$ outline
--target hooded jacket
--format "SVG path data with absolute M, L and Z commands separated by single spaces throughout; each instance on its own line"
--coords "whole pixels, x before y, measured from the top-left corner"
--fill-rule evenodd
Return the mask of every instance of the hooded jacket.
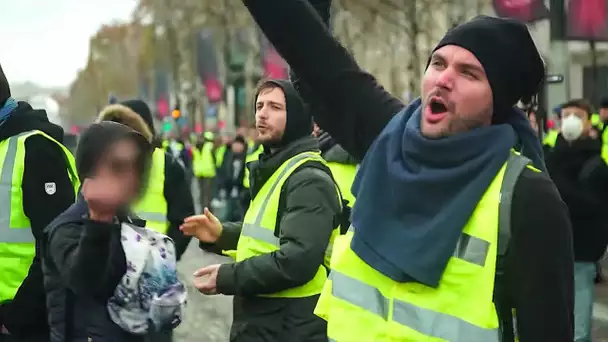
M 174 239 L 178 261 L 187 248 L 190 238 L 182 234 L 179 228 L 185 218 L 194 215 L 194 206 L 190 186 L 188 182 L 184 168 L 181 165 L 171 154 L 165 152 L 165 169 L 164 196 L 167 202 L 167 218 L 170 224 L 167 235 Z M 118 104 L 110 105 L 101 111 L 98 117 L 98 122 L 105 121 L 112 121 L 121 123 L 128 126 L 142 135 L 150 142 L 153 143 L 155 135 L 151 115 L 146 104 L 138 100 L 133 100 Z
M 43 236 L 43 229 L 56 217 L 70 206 L 74 201 L 74 189 L 68 174 L 64 153 L 57 144 L 39 135 L 27 138 L 25 146 L 25 165 L 22 188 L 23 192 L 23 210 L 30 220 L 32 232 L 36 240 L 36 253 L 28 274 L 12 301 L 0 303 L 0 326 L 4 325 L 13 335 L 20 336 L 39 335 L 48 336 L 47 313 L 45 303 L 45 292 L 40 257 L 40 247 Z M 24 102 L 19 102 L 18 106 L 10 116 L 0 127 L 0 141 L 4 140 L 21 133 L 33 130 L 40 130 L 51 136 L 59 142 L 63 142 L 63 132 L 62 128 L 49 122 L 46 112 L 42 110 L 35 110 L 28 104 Z M 45 188 L 46 183 L 55 183 L 56 192 L 52 194 L 46 193 Z
M 141 227 L 146 223 L 125 212 L 118 214 L 114 222 L 109 223 L 93 221 L 88 218 L 89 212 L 88 206 L 83 196 L 79 195 L 78 200 L 46 227 L 44 234 L 46 242 L 42 248 L 44 278 L 47 294 L 48 319 L 50 326 L 51 342 L 141 342 L 143 338 L 126 333 L 117 325 L 112 322 L 107 311 L 106 304 L 126 270 L 126 260 L 121 241 L 121 222 L 129 222 Z M 81 137 L 76 156 L 76 160 L 79 177 L 83 180 L 92 175 L 95 164 L 112 143 L 121 139 L 136 139 L 144 152 L 141 162 L 141 177 L 143 177 L 149 153 L 149 144 L 144 138 L 126 126 L 110 122 L 92 125 Z
M 280 240 L 280 249 L 235 263 L 222 265 L 219 269 L 217 279 L 217 292 L 228 295 L 234 295 L 234 317 L 230 340 L 241 341 L 285 341 L 302 342 L 327 341 L 325 322 L 313 314 L 319 295 L 300 298 L 266 298 L 258 295 L 273 293 L 303 285 L 311 280 L 324 262 L 324 256 L 331 235 L 340 220 L 341 208 L 333 180 L 327 167 L 317 162 L 308 162 L 295 169 L 285 182 L 280 191 L 275 234 Z M 280 142 L 275 142 L 272 146 L 264 145 L 264 151 L 257 161 L 248 163 L 250 174 L 250 190 L 253 199 L 268 180 L 284 162 L 298 154 L 305 152 L 319 152 L 318 142 L 312 136 L 312 119 L 291 83 L 287 81 L 272 81 L 285 92 L 287 113 L 285 131 Z M 239 239 L 242 223 L 226 223 L 221 236 L 215 245 L 221 250 L 235 249 Z

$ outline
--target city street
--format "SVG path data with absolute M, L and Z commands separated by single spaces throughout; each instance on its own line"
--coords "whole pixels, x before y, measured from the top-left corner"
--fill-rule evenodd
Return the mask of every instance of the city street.
M 187 310 L 184 317 L 184 321 L 176 331 L 174 338 L 174 342 L 227 342 L 232 316 L 232 297 L 220 295 L 210 296 L 201 295 L 193 285 L 193 279 L 192 274 L 197 269 L 209 265 L 217 263 L 229 262 L 231 259 L 205 252 L 198 248 L 198 242 L 193 240 L 189 248 L 184 255 L 178 266 L 180 278 L 188 285 L 189 294 Z
M 601 284 L 596 287 L 596 298 L 594 306 L 594 341 L 599 342 L 608 342 L 608 281 L 607 283 Z M 603 269 L 608 271 L 608 262 L 605 260 L 603 263 Z

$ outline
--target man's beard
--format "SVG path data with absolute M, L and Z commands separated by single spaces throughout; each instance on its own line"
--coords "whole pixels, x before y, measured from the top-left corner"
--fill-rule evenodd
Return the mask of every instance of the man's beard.
M 282 141 L 281 137 L 262 138 L 258 137 L 257 142 L 262 145 L 269 148 L 276 148 L 281 146 Z
M 474 129 L 482 127 L 486 125 L 485 120 L 479 117 L 465 118 L 453 114 L 447 114 L 452 116 L 444 119 L 448 120 L 446 127 L 439 131 L 427 134 L 421 129 L 421 134 L 425 137 L 431 139 L 440 139 L 445 138 L 470 131 Z M 421 120 L 425 120 L 422 117 Z M 421 123 L 421 128 L 423 126 Z

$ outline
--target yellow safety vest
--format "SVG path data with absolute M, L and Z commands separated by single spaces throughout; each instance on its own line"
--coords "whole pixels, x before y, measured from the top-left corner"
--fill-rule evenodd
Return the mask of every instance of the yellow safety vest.
M 497 255 L 504 255 L 510 229 L 510 208 L 513 189 L 522 170 L 528 165 L 529 159 L 514 153 L 504 165 L 486 191 L 463 230 L 460 240 L 442 276 L 439 286 L 434 288 L 418 283 L 399 283 L 372 268 L 354 253 L 349 246 L 357 228 L 352 226 L 348 234 L 336 238 L 331 263 L 331 272 L 314 312 L 328 322 L 328 336 L 330 341 L 345 342 L 394 341 L 439 342 L 497 342 L 501 340 L 498 317 L 493 299 Z
M 339 187 L 342 194 L 343 198 L 347 200 L 350 206 L 353 206 L 355 202 L 355 198 L 351 191 L 352 185 L 357 172 L 357 166 L 349 164 L 343 164 L 335 162 L 327 162 L 327 164 L 330 169 L 335 180 Z
M 284 162 L 265 183 L 253 199 L 245 215 L 242 228 L 237 247 L 236 261 L 239 262 L 249 258 L 279 250 L 280 246 L 280 239 L 274 235 L 276 224 L 281 188 L 290 176 L 298 167 L 307 162 L 313 161 L 321 163 L 325 163 L 319 153 L 311 152 L 305 152 L 297 155 Z M 307 284 L 272 294 L 260 296 L 267 297 L 296 298 L 307 297 L 320 294 L 326 280 L 333 242 L 339 231 L 337 226 L 331 236 L 326 252 L 324 264 L 320 265 L 315 276 Z M 341 197 L 336 186 L 337 197 Z
M 257 161 L 261 153 L 263 153 L 263 147 L 261 144 L 257 149 L 248 155 L 247 156 L 245 162 L 247 166 L 249 162 Z M 250 175 L 249 168 L 246 166 L 244 172 L 243 182 L 243 186 L 248 189 L 250 188 L 250 184 L 249 175 Z
M 604 127 L 604 123 L 601 118 L 601 116 L 597 113 L 595 113 L 591 115 L 591 125 L 597 128 L 601 131 Z
M 203 178 L 212 178 L 216 176 L 216 168 L 215 163 L 213 157 L 213 142 L 205 142 L 200 150 L 195 147 L 192 148 L 193 158 L 193 171 L 196 177 Z
M 551 147 L 551 148 L 555 146 L 557 139 L 559 135 L 559 131 L 557 130 L 550 130 L 543 139 L 543 145 L 545 145 Z
M 138 217 L 146 220 L 146 227 L 163 234 L 166 234 L 169 226 L 167 218 L 168 205 L 164 195 L 165 173 L 165 151 L 161 149 L 155 149 L 152 155 L 152 160 L 146 190 L 142 198 L 134 205 L 133 210 Z
M 74 188 L 75 196 L 80 185 L 77 175 L 73 156 L 67 148 L 46 133 L 37 130 L 33 130 L 10 137 L 0 142 L 0 274 L 0 302 L 12 300 L 27 275 L 35 254 L 35 239 L 32 233 L 30 220 L 24 212 L 23 203 L 22 181 L 25 167 L 26 141 L 30 136 L 41 135 L 57 144 L 63 150 L 66 161 L 66 167 Z
M 215 152 L 216 168 L 220 168 L 222 166 L 225 155 L 226 149 L 227 151 L 227 146 L 224 144 L 217 148 Z

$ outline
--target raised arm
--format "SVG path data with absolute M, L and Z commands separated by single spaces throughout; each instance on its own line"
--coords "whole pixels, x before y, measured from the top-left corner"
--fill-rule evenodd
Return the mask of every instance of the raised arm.
M 323 104 L 325 110 L 314 113 L 315 119 L 321 128 L 327 131 L 351 154 L 360 159 L 393 115 L 403 108 L 404 104 L 381 87 L 374 77 L 361 69 L 345 48 L 332 36 L 327 28 L 330 4 L 330 0 L 310 0 L 310 4 L 304 0 L 243 0 L 255 20 L 276 49 L 288 63 L 297 76 L 296 84 L 310 87 L 302 93 L 307 101 L 311 95 Z

